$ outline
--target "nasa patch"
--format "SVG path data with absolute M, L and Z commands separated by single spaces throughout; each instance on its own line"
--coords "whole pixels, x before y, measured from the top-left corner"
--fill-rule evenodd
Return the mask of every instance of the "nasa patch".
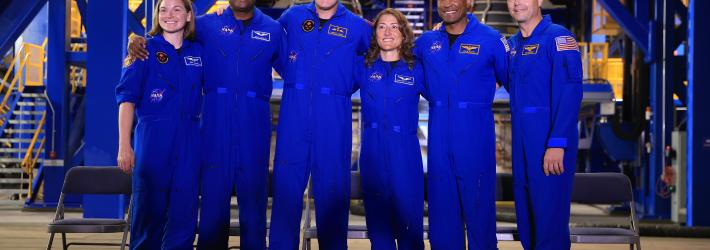
M 220 29 L 220 33 L 223 35 L 230 35 L 234 32 L 235 28 L 227 25 L 225 25 Z
M 378 72 L 374 72 L 372 73 L 371 73 L 369 77 L 370 81 L 377 81 L 381 80 L 383 76 L 382 73 Z
M 164 96 L 165 89 L 154 89 L 151 91 L 150 98 L 150 102 L 152 103 L 156 103 L 161 102 Z
M 430 47 L 430 51 L 432 54 L 436 53 L 441 50 L 442 46 L 440 41 L 435 41 Z

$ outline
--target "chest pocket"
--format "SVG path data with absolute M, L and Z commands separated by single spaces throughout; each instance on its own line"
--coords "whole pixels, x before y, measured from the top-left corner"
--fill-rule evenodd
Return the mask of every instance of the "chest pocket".
M 396 103 L 418 101 L 417 82 L 424 79 L 416 79 L 414 75 L 410 72 L 394 72 L 392 80 L 389 95 Z
M 272 58 L 272 52 L 274 48 L 278 47 L 276 39 L 271 32 L 266 31 L 262 31 L 257 28 L 257 29 L 248 30 L 249 34 L 244 34 L 243 45 L 242 55 L 250 61 L 255 61 L 257 60 L 261 62 L 263 60 L 270 61 Z

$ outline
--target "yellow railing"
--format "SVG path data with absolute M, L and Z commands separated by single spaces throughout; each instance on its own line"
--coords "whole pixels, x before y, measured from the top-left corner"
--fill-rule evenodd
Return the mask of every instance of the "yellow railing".
M 10 111 L 10 109 L 7 105 L 7 103 L 13 91 L 15 86 L 20 79 L 22 75 L 23 74 L 21 69 L 24 69 L 26 64 L 29 59 L 29 55 L 30 54 L 26 55 L 25 56 L 20 64 L 20 70 L 17 70 L 17 72 L 6 92 L 2 101 L 0 104 L 0 110 L 2 113 L 6 113 Z
M 41 119 L 36 128 L 31 141 L 26 151 L 23 159 L 21 163 L 21 167 L 28 176 L 29 180 L 29 186 L 32 187 L 32 181 L 34 178 L 34 167 L 38 159 L 45 142 L 45 138 L 42 139 L 39 147 L 36 153 L 32 154 L 35 148 L 35 145 L 38 139 L 45 122 L 46 118 L 46 110 L 43 114 Z M 28 191 L 28 197 L 32 195 L 31 187 Z

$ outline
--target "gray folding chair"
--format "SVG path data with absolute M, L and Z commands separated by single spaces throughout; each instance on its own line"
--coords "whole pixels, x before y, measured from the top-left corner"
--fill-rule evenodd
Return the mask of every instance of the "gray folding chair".
M 71 245 L 121 246 L 121 249 L 125 249 L 131 211 L 131 204 L 129 204 L 128 214 L 126 218 L 120 219 L 86 218 L 78 218 L 64 219 L 64 199 L 67 194 L 98 194 L 102 195 L 117 194 L 131 195 L 131 177 L 116 167 L 74 167 L 67 172 L 54 219 L 48 226 L 48 232 L 50 236 L 47 249 L 51 249 L 55 233 L 61 233 L 62 239 L 62 245 L 65 250 Z M 118 233 L 123 232 L 122 241 L 120 245 L 115 243 L 89 243 L 75 242 L 67 244 L 66 239 L 66 233 Z
M 305 219 L 303 227 L 303 232 L 302 249 L 307 250 L 311 250 L 311 240 L 318 237 L 317 227 L 311 224 L 311 211 L 310 198 L 312 195 L 312 186 L 309 181 L 306 194 Z M 350 200 L 363 200 L 363 194 L 361 186 L 361 179 L 360 172 L 351 172 L 351 177 Z M 348 225 L 347 239 L 368 239 L 367 229 L 366 225 Z
M 570 236 L 572 243 L 613 244 L 629 244 L 630 248 L 640 250 L 640 239 L 637 220 L 634 207 L 634 200 L 631 183 L 626 175 L 619 173 L 580 173 L 575 175 L 572 194 L 572 202 L 586 204 L 604 204 L 609 205 L 626 203 L 629 207 L 630 211 L 628 218 L 629 228 L 574 227 L 570 228 Z

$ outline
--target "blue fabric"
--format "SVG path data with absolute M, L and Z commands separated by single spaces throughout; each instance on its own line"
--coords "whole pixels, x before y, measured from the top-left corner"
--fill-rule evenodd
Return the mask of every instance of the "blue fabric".
M 352 114 L 351 95 L 355 89 L 354 82 L 356 56 L 364 54 L 369 46 L 371 28 L 365 20 L 351 13 L 342 5 L 338 5 L 335 15 L 319 30 L 315 4 L 294 6 L 285 11 L 278 20 L 287 31 L 288 51 L 284 89 L 280 110 L 274 166 L 274 197 L 269 249 L 276 250 L 286 249 L 290 250 L 297 249 L 299 244 L 299 230 L 303 199 L 303 193 L 310 175 L 312 179 L 316 211 L 316 224 L 318 228 L 318 242 L 321 249 L 347 249 L 346 243 L 349 201 L 351 149 L 352 145 Z
M 268 167 L 271 132 L 271 116 L 269 102 L 272 90 L 272 66 L 280 71 L 285 45 L 284 32 L 279 23 L 255 8 L 252 20 L 244 28 L 242 22 L 234 18 L 232 10 L 227 8 L 222 15 L 208 14 L 197 18 L 197 40 L 204 46 L 205 78 L 205 94 L 203 128 L 205 132 L 203 143 L 202 200 L 199 230 L 198 249 L 226 249 L 228 245 L 228 230 L 230 218 L 230 199 L 234 188 L 236 190 L 241 230 L 240 245 L 242 249 L 266 249 L 266 214 L 268 198 Z
M 581 56 L 570 32 L 561 26 L 553 24 L 549 16 L 544 16 L 529 38 L 523 39 L 520 33 L 511 38 L 510 82 L 509 91 L 511 100 L 513 149 L 513 170 L 517 219 L 519 235 L 524 248 L 537 250 L 552 249 L 570 249 L 569 233 L 570 197 L 575 170 L 578 139 L 577 123 L 582 94 L 582 73 Z M 564 174 L 545 176 L 542 165 L 545 151 L 549 147 L 564 148 Z
M 133 198 L 134 213 L 131 219 L 131 249 L 192 249 L 197 221 L 199 178 L 199 156 L 196 146 L 199 142 L 199 123 L 203 69 L 201 62 L 201 45 L 185 40 L 179 52 L 160 35 L 147 39 L 147 49 L 151 56 L 145 61 L 138 60 L 123 67 L 121 79 L 116 88 L 117 103 L 130 102 L 135 104 L 138 121 L 134 134 L 135 166 L 133 173 Z
M 417 135 L 419 94 L 425 95 L 424 77 L 421 65 L 415 64 L 412 69 L 403 61 L 398 61 L 392 69 L 390 62 L 384 62 L 378 59 L 372 66 L 368 67 L 361 63 L 357 77 L 361 92 L 363 129 L 361 146 L 360 165 L 368 234 L 373 250 L 406 249 L 411 250 L 424 249 L 423 232 L 424 178 L 420 147 Z
M 469 249 L 496 249 L 495 198 L 495 135 L 492 108 L 492 103 L 496 89 L 496 82 L 507 84 L 508 51 L 506 41 L 498 32 L 487 26 L 479 23 L 473 15 L 468 15 L 469 21 L 463 33 L 456 39 L 453 46 L 449 46 L 448 36 L 444 28 L 424 33 L 416 42 L 415 53 L 423 62 L 430 98 L 429 132 L 428 153 L 428 184 L 430 240 L 433 249 L 464 249 L 464 225 L 465 225 Z

